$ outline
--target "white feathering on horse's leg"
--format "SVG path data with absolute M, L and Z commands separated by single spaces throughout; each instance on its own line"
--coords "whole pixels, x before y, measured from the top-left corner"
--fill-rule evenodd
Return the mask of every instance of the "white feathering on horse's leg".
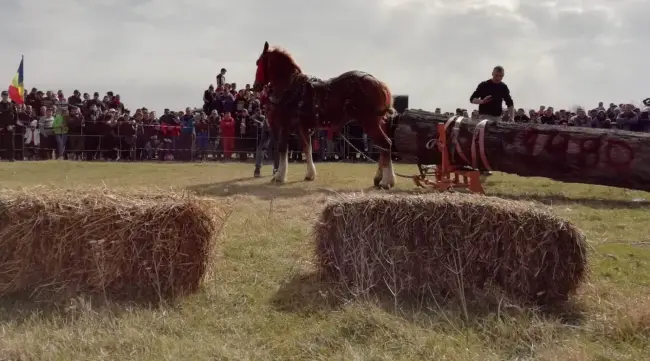
M 378 185 L 382 188 L 387 189 L 391 188 L 395 186 L 396 178 L 393 167 L 393 165 L 392 161 L 389 156 L 386 166 L 383 169 L 383 174 L 382 179 Z
M 285 181 L 287 176 L 286 166 L 284 162 L 285 156 L 285 154 L 288 156 L 289 152 L 285 153 L 281 152 L 278 156 L 278 169 L 275 170 L 275 174 L 273 174 L 273 178 L 271 178 L 271 183 L 281 183 Z
M 379 186 L 379 184 L 381 181 L 383 177 L 383 170 L 381 166 L 381 160 L 380 163 L 379 163 L 373 180 L 374 182 L 375 187 Z
M 306 147 L 305 152 L 306 160 L 307 172 L 306 170 L 305 180 L 307 181 L 311 181 L 315 180 L 316 176 L 316 170 L 315 165 L 313 161 L 312 146 L 310 141 L 309 143 Z
M 285 183 L 287 180 L 288 157 L 288 152 L 285 151 L 278 156 L 280 156 L 278 169 L 274 177 L 274 181 L 278 183 Z

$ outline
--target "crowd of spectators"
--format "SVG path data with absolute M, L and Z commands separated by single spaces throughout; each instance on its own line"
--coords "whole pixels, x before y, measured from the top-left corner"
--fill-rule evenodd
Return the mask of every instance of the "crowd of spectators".
M 630 103 L 610 103 L 609 107 L 605 107 L 603 102 L 599 102 L 597 107 L 587 110 L 581 107 L 576 107 L 572 110 L 562 109 L 557 110 L 553 107 L 541 105 L 537 110 L 531 109 L 527 111 L 522 108 L 517 109 L 514 118 L 514 122 L 523 123 L 557 125 L 612 129 L 619 129 L 640 132 L 650 132 L 650 98 L 643 100 L 643 107 L 638 107 Z M 455 113 L 477 121 L 479 115 L 476 109 L 470 114 L 467 110 L 458 108 Z M 503 121 L 509 121 L 507 109 L 503 109 Z M 434 112 L 441 114 L 441 109 L 437 108 Z M 451 117 L 454 113 L 445 113 Z
M 234 160 L 245 161 L 254 156 L 259 142 L 270 130 L 264 114 L 268 102 L 267 89 L 256 93 L 248 83 L 242 88 L 225 81 L 225 68 L 216 77 L 216 83 L 204 91 L 202 108 L 189 108 L 175 111 L 166 108 L 160 116 L 144 107 L 132 111 L 126 107 L 119 95 L 110 91 L 101 97 L 97 91 L 92 95 L 75 90 L 69 98 L 63 92 L 41 91 L 34 88 L 26 95 L 24 104 L 17 104 L 15 121 L 0 127 L 0 160 L 66 159 L 73 160 L 184 160 Z M 602 103 L 590 110 L 578 108 L 573 111 L 542 106 L 537 110 L 517 109 L 514 122 L 550 124 L 599 128 L 618 128 L 633 131 L 650 132 L 649 98 L 643 110 L 630 104 L 611 104 L 606 109 Z M 360 127 L 350 123 L 342 132 L 348 142 L 327 130 L 316 132 L 313 139 L 314 160 L 368 159 L 376 156 L 368 153 L 372 146 Z M 290 140 L 291 161 L 300 161 L 303 155 L 298 139 L 294 137 Z M 477 119 L 479 113 L 457 108 L 455 114 Z M 452 115 L 455 113 L 443 113 L 439 108 L 434 111 L 442 115 Z M 3 104 L 7 104 L 7 98 L 3 92 Z M 504 122 L 508 116 L 504 110 Z
M 0 137 L 0 160 L 30 160 L 53 159 L 82 160 L 183 160 L 234 160 L 245 161 L 255 156 L 258 144 L 264 133 L 268 136 L 269 126 L 264 114 L 265 107 L 268 102 L 267 89 L 254 93 L 249 84 L 238 90 L 236 83 L 225 83 L 222 73 L 217 79 L 217 86 L 210 85 L 203 93 L 203 108 L 188 107 L 177 112 L 166 108 L 160 116 L 144 107 L 131 111 L 122 101 L 120 95 L 110 91 L 102 96 L 97 92 L 92 95 L 75 90 L 72 96 L 66 97 L 63 91 L 44 91 L 34 88 L 26 95 L 24 104 L 14 104 L 17 118 L 6 125 L 5 134 L 9 129 L 11 136 Z M 314 135 L 314 158 L 318 160 L 341 160 L 347 158 L 360 158 L 360 154 L 352 154 L 338 137 L 327 130 Z M 368 149 L 362 130 L 357 125 L 350 125 L 344 130 L 351 141 L 364 151 Z M 301 147 L 297 138 L 290 138 L 291 161 L 300 161 L 303 156 Z

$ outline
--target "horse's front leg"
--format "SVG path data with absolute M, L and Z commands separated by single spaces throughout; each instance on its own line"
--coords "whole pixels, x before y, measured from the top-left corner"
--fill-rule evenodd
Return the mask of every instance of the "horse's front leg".
M 367 125 L 364 129 L 373 142 L 374 147 L 380 151 L 380 155 L 378 168 L 374 178 L 374 185 L 383 189 L 389 189 L 395 186 L 396 178 L 393 167 L 391 153 L 392 142 L 385 132 L 382 124 L 381 119 L 372 118 L 361 123 Z
M 288 134 L 284 128 L 279 130 L 277 139 L 278 143 L 278 154 L 279 160 L 277 172 L 276 172 L 270 182 L 279 183 L 285 183 L 287 179 L 288 157 Z
M 382 178 L 379 183 L 379 187 L 383 189 L 389 189 L 395 186 L 396 180 L 395 172 L 394 172 L 391 153 L 390 148 L 390 142 L 388 151 L 380 150 L 380 162 L 382 169 Z
M 316 171 L 315 166 L 313 160 L 313 154 L 311 138 L 309 131 L 301 127 L 300 130 L 300 136 L 302 140 L 303 144 L 303 151 L 306 157 L 306 164 L 307 168 L 306 173 L 304 180 L 307 181 L 311 181 L 315 180 L 316 175 Z
M 379 185 L 382 179 L 383 175 L 383 166 L 382 161 L 383 163 L 383 158 L 380 153 L 380 156 L 378 165 L 373 181 L 375 187 L 379 187 Z

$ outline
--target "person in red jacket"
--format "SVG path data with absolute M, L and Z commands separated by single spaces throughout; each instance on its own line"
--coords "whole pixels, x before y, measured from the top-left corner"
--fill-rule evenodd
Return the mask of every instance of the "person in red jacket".
M 220 127 L 221 138 L 223 147 L 224 155 L 225 159 L 230 160 L 234 149 L 235 137 L 235 121 L 232 116 L 230 112 L 226 112 L 223 119 L 221 120 Z

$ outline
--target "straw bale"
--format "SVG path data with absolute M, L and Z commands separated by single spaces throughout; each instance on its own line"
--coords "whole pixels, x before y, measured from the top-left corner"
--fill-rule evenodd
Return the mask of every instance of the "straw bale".
M 379 290 L 405 294 L 443 293 L 482 290 L 488 284 L 500 287 L 510 298 L 524 303 L 551 304 L 565 301 L 586 277 L 588 267 L 585 236 L 569 222 L 553 214 L 549 208 L 537 203 L 506 200 L 498 198 L 457 193 L 417 195 L 371 195 L 355 194 L 341 195 L 328 202 L 314 228 L 317 258 L 323 274 L 357 295 Z
M 34 298 L 51 300 L 75 293 L 97 294 L 112 299 L 122 300 L 159 301 L 180 296 L 197 291 L 212 257 L 214 243 L 229 213 L 228 207 L 207 200 L 167 193 L 136 194 L 100 189 L 64 190 L 39 187 L 14 191 L 0 190 L 0 296 L 18 293 L 30 293 Z

